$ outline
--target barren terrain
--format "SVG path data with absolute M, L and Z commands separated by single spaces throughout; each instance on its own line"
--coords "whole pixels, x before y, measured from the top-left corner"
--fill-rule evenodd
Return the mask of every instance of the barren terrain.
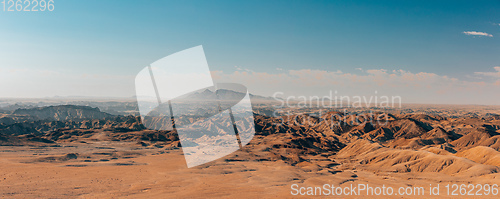
M 256 135 L 249 144 L 236 152 L 215 161 L 192 168 L 187 168 L 182 149 L 175 131 L 156 131 L 144 129 L 137 116 L 113 116 L 102 113 L 97 109 L 89 109 L 77 106 L 67 106 L 44 109 L 29 109 L 0 115 L 0 169 L 0 192 L 4 198 L 65 198 L 69 197 L 98 198 L 145 198 L 180 198 L 233 197 L 254 198 L 298 197 L 292 194 L 292 184 L 301 187 L 321 187 L 325 184 L 344 187 L 352 185 L 367 184 L 373 187 L 392 187 L 396 190 L 400 187 L 425 187 L 425 198 L 438 197 L 428 195 L 429 185 L 435 186 L 440 185 L 440 198 L 457 198 L 446 194 L 447 190 L 444 186 L 448 184 L 500 184 L 500 117 L 494 113 L 478 115 L 451 116 L 446 114 L 396 113 L 373 112 L 373 118 L 386 118 L 388 123 L 380 123 L 375 120 L 356 123 L 352 122 L 356 114 L 343 115 L 339 112 L 329 112 L 319 117 L 305 114 L 294 117 L 272 117 L 255 114 Z M 403 198 L 424 196 L 385 195 L 380 198 Z M 343 197 L 367 197 L 363 194 Z M 492 194 L 480 198 L 498 198 Z M 340 120 L 344 122 L 339 125 L 331 125 Z M 443 113 L 449 109 L 440 109 Z

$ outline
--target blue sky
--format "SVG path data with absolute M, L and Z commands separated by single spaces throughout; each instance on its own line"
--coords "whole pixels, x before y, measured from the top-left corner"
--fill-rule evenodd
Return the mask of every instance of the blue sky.
M 64 1 L 56 0 L 54 12 L 0 12 L 0 72 L 16 71 L 17 75 L 9 74 L 9 82 L 19 80 L 17 88 L 3 88 L 4 97 L 38 97 L 59 95 L 133 96 L 133 78 L 144 66 L 167 55 L 198 45 L 203 45 L 211 69 L 229 75 L 242 71 L 274 75 L 283 73 L 289 75 L 290 71 L 311 70 L 326 73 L 336 71 L 352 75 L 370 75 L 367 70 L 386 70 L 388 74 L 401 70 L 417 74 L 421 72 L 472 83 L 482 82 L 492 84 L 497 81 L 495 66 L 500 66 L 500 1 L 355 1 L 131 1 Z M 409 102 L 443 103 L 475 103 L 495 104 L 494 101 L 478 101 L 473 98 L 461 100 L 459 95 L 451 102 L 444 98 L 429 102 L 412 95 L 416 90 L 409 88 L 393 94 L 406 95 Z M 268 95 L 283 88 L 265 88 L 249 85 L 261 94 Z M 108 77 L 110 81 L 103 81 L 96 85 L 84 82 L 86 77 Z M 67 88 L 30 90 L 30 86 L 60 86 L 64 80 Z M 83 79 L 73 78 L 67 79 L 51 78 L 51 75 L 84 75 Z M 46 74 L 45 78 L 27 78 L 26 71 Z M 293 89 L 296 95 L 303 93 L 311 95 L 312 87 L 301 92 Z M 488 35 L 483 37 L 477 33 L 463 34 L 467 31 L 475 31 Z M 470 97 L 469 91 L 463 91 L 462 95 Z M 337 86 L 327 86 L 326 87 L 337 90 Z M 386 89 L 389 95 L 392 89 Z

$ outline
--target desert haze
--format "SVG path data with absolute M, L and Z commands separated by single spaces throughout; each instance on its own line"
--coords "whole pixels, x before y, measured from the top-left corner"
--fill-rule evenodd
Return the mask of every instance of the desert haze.
M 417 196 L 378 196 L 382 198 L 400 198 L 423 197 L 456 198 L 446 194 L 447 190 L 444 186 L 448 184 L 500 184 L 500 121 L 499 108 L 494 106 L 406 105 L 399 109 L 371 110 L 369 118 L 387 118 L 386 122 L 352 122 L 360 110 L 348 109 L 348 113 L 336 110 L 319 110 L 312 108 L 290 116 L 275 117 L 270 115 L 274 106 L 263 103 L 254 105 L 255 126 L 256 134 L 249 144 L 236 152 L 215 161 L 192 168 L 187 167 L 177 132 L 148 130 L 141 123 L 140 117 L 133 114 L 133 107 L 127 102 L 95 102 L 87 105 L 51 105 L 35 106 L 26 102 L 8 104 L 2 107 L 0 114 L 0 194 L 5 198 L 188 198 L 220 197 L 225 198 L 282 198 L 295 197 L 292 187 L 317 187 L 326 184 L 343 187 L 364 184 L 374 187 L 424 187 L 427 193 L 430 185 L 439 186 L 440 196 L 423 195 Z M 344 196 L 356 198 L 366 197 L 366 194 Z M 482 198 L 497 198 L 497 195 L 483 195 Z M 336 126 L 332 120 L 345 121 Z

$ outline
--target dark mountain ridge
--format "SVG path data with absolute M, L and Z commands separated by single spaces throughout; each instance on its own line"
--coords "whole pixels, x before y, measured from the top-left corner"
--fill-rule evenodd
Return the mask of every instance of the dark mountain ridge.
M 62 121 L 66 120 L 85 119 L 104 119 L 109 117 L 113 117 L 113 115 L 107 113 L 101 112 L 99 108 L 94 108 L 86 106 L 68 105 L 61 105 L 59 106 L 55 106 L 41 107 L 25 109 L 18 109 L 13 112 L 14 115 L 24 115 L 33 117 L 36 120 Z

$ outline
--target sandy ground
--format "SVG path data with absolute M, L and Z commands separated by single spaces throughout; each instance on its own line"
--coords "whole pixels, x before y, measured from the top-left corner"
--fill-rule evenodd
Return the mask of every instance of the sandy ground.
M 326 164 L 329 162 L 306 162 L 293 166 L 280 161 L 226 161 L 222 160 L 192 168 L 187 168 L 181 149 L 168 150 L 153 148 L 142 148 L 129 143 L 112 144 L 104 142 L 95 144 L 77 144 L 54 147 L 4 146 L 0 147 L 0 193 L 3 198 L 237 198 L 295 198 L 291 186 L 296 183 L 298 187 L 321 186 L 328 184 L 345 187 L 367 184 L 373 187 L 380 186 L 393 187 L 396 193 L 398 187 L 409 187 L 421 186 L 425 188 L 425 195 L 417 198 L 458 198 L 454 196 L 446 196 L 446 184 L 477 183 L 500 184 L 500 175 L 491 175 L 481 176 L 474 179 L 450 176 L 437 173 L 393 173 L 373 172 L 356 168 L 348 163 L 335 166 L 338 171 L 334 173 L 313 169 L 318 165 Z M 435 185 L 440 184 L 440 197 L 429 196 L 429 184 Z M 78 159 L 56 159 L 69 153 L 78 153 Z M 386 196 L 378 196 L 378 198 L 410 198 L 407 196 Z M 360 196 L 347 196 L 347 198 L 367 198 L 365 193 Z M 473 198 L 499 198 L 491 195 Z M 243 155 L 243 150 L 232 155 Z M 345 196 L 326 196 L 329 197 L 346 198 Z

